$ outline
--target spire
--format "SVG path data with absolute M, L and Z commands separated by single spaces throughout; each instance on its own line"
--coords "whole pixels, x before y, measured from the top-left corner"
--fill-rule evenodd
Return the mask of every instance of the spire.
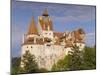
M 38 31 L 36 26 L 35 25 L 34 17 L 33 16 L 28 30 L 28 34 L 38 34 Z
M 48 14 L 47 7 L 44 11 L 42 16 L 50 16 Z
M 43 12 L 42 16 L 39 17 L 39 21 L 41 26 L 43 30 L 53 30 L 53 26 L 50 16 L 49 17 L 48 12 L 46 8 Z

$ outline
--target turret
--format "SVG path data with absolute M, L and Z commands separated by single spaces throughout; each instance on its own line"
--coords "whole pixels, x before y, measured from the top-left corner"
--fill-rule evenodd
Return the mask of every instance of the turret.
M 36 39 L 38 36 L 38 30 L 35 23 L 34 17 L 32 17 L 32 19 L 29 25 L 28 31 L 24 36 L 24 42 L 23 43 L 25 44 L 32 43 L 32 41 L 35 41 L 33 43 L 36 43 Z
M 40 26 L 40 34 L 41 32 L 44 37 L 53 38 L 53 25 L 50 17 L 46 8 L 43 12 L 42 16 L 39 16 L 38 18 L 38 22 Z

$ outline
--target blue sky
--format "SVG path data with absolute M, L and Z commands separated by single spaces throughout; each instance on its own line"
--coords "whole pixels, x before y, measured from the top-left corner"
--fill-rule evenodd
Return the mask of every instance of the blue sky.
M 86 36 L 86 41 L 85 41 L 87 46 L 94 46 L 95 44 L 95 6 L 88 6 L 80 5 L 64 4 L 47 3 L 30 2 L 26 2 L 14 1 L 12 3 L 12 12 L 11 16 L 12 20 L 12 48 L 11 46 L 12 52 L 12 56 L 20 56 L 21 51 L 21 47 L 23 34 L 25 34 L 27 32 L 29 24 L 31 20 L 32 16 L 34 16 L 34 17 L 37 25 L 38 20 L 38 16 L 42 15 L 44 9 L 47 8 L 50 16 L 51 16 L 52 22 L 53 20 L 54 31 L 62 32 L 67 31 L 71 31 L 75 30 L 79 28 L 83 28 L 84 32 L 85 30 Z

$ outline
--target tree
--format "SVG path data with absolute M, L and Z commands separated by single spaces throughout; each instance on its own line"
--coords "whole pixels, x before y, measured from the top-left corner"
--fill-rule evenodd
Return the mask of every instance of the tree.
M 19 68 L 21 59 L 19 58 L 21 57 L 14 57 L 13 59 L 12 57 L 11 64 L 11 75 L 17 75 L 18 73 Z
M 28 51 L 27 50 L 23 56 L 22 61 L 22 62 L 24 65 L 24 67 L 22 68 L 20 68 L 20 72 L 23 73 L 32 73 L 37 72 L 38 68 L 37 61 L 36 63 L 35 56 L 33 55 Z
M 83 69 L 82 66 L 84 62 L 83 57 L 83 51 L 81 51 L 78 49 L 80 48 L 75 45 L 72 49 L 73 50 L 69 52 L 68 57 L 68 64 L 69 70 L 82 70 Z
M 85 46 L 84 55 L 84 67 L 82 68 L 87 69 L 95 69 L 96 67 L 96 51 L 94 46 L 94 48 L 86 47 Z
M 68 56 L 65 56 L 64 59 L 60 59 L 57 63 L 52 66 L 52 71 L 64 71 L 68 69 Z
M 81 51 L 80 52 L 79 47 L 75 46 L 72 48 L 72 52 L 71 50 L 68 55 L 63 59 L 59 60 L 56 64 L 53 65 L 52 70 L 53 71 L 64 71 L 67 70 L 65 71 L 72 70 L 84 70 L 95 69 L 96 67 L 96 51 L 94 46 L 94 48 L 86 47 Z
M 81 51 L 79 51 L 78 47 L 74 47 L 72 50 L 71 54 L 68 55 L 68 62 L 70 63 L 68 63 L 70 70 L 84 70 L 95 69 L 96 67 L 96 51 L 94 46 L 94 48 L 86 47 Z

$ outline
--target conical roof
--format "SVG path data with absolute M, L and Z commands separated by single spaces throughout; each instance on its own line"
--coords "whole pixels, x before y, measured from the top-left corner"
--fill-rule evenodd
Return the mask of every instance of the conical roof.
M 45 9 L 42 16 L 49 16 L 48 13 L 47 9 Z
M 28 31 L 28 34 L 38 34 L 38 32 L 34 19 L 34 17 L 32 17 L 31 23 L 30 23 Z

